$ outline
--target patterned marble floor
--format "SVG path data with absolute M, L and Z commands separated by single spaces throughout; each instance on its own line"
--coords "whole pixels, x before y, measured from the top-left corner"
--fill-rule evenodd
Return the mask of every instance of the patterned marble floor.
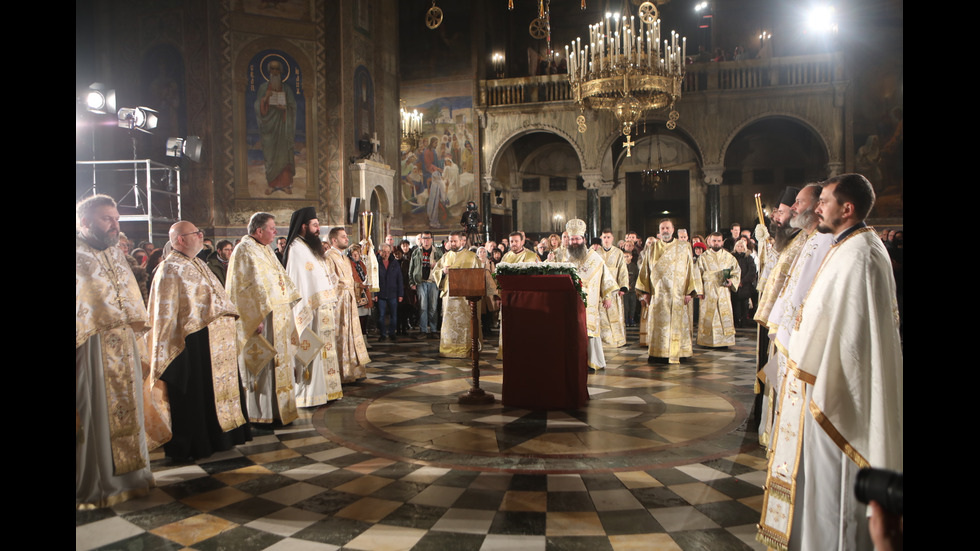
M 695 347 L 695 358 L 678 366 L 650 365 L 633 329 L 626 347 L 606 351 L 608 369 L 589 376 L 590 403 L 580 410 L 536 412 L 499 405 L 459 406 L 454 398 L 468 387 L 469 364 L 438 357 L 438 341 L 401 340 L 393 344 L 369 339 L 372 361 L 367 381 L 345 387 L 345 398 L 320 409 L 303 411 L 301 419 L 277 431 L 254 429 L 254 441 L 188 466 L 168 467 L 160 451 L 151 455 L 157 487 L 150 495 L 109 509 L 76 512 L 76 549 L 165 550 L 476 550 L 718 550 L 763 549 L 753 540 L 762 500 L 765 460 L 754 428 L 747 421 L 752 403 L 754 333 L 739 331 L 737 346 L 722 351 Z M 481 386 L 499 398 L 502 377 L 493 338 L 483 351 Z

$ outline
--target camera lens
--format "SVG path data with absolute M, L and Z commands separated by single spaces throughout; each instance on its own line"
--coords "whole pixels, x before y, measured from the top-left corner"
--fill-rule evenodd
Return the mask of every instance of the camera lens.
M 867 504 L 872 500 L 876 501 L 886 510 L 891 513 L 901 515 L 903 514 L 903 474 L 881 469 L 865 468 L 859 471 L 855 483 L 855 495 L 860 502 Z

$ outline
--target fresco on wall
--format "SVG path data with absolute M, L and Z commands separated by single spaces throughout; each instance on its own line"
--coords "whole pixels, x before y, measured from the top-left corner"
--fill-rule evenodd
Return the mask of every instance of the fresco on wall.
M 187 136 L 187 109 L 184 62 L 180 52 L 171 44 L 160 44 L 147 51 L 140 64 L 141 101 L 143 105 L 147 105 L 158 111 L 158 121 L 156 129 L 153 134 L 147 137 L 151 144 L 148 149 L 153 160 L 166 162 L 166 142 L 170 136 Z
M 871 216 L 881 218 L 892 218 L 903 217 L 904 189 L 904 119 L 902 107 L 892 105 L 890 109 L 881 109 L 876 126 L 876 132 L 864 135 L 856 134 L 856 142 L 862 144 L 858 148 L 855 160 L 855 170 L 866 176 L 875 188 L 876 200 Z
M 902 218 L 904 214 L 904 100 L 903 27 L 900 18 L 889 18 L 874 30 L 875 39 L 860 38 L 861 47 L 856 49 L 854 59 L 854 80 L 849 88 L 854 90 L 853 132 L 854 136 L 852 155 L 855 171 L 865 175 L 874 187 L 876 195 L 875 205 L 870 215 L 871 218 Z
M 456 230 L 467 201 L 479 201 L 479 150 L 477 121 L 471 93 L 472 83 L 468 81 L 434 83 L 403 85 L 402 92 L 408 111 L 417 110 L 423 114 L 423 136 L 416 148 L 402 150 L 400 166 L 400 189 L 403 226 L 410 232 L 428 229 Z
M 254 197 L 284 198 L 305 195 L 307 187 L 306 121 L 304 79 L 299 66 L 291 56 L 278 50 L 266 50 L 256 54 L 249 63 L 245 96 L 246 111 L 248 195 Z

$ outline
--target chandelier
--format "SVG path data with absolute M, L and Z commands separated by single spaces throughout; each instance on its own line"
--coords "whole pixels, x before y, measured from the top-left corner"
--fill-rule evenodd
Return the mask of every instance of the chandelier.
M 404 149 L 413 150 L 417 148 L 422 137 L 422 126 L 423 116 L 416 110 L 409 112 L 405 106 L 407 101 L 400 99 L 401 107 L 400 111 L 401 125 L 401 136 Z
M 673 106 L 681 96 L 681 87 L 685 71 L 686 39 L 671 30 L 670 39 L 661 40 L 661 27 L 656 6 L 650 1 L 640 4 L 637 16 L 606 13 L 604 18 L 594 25 L 589 25 L 589 39 L 584 48 L 580 37 L 565 49 L 569 67 L 569 80 L 575 100 L 583 111 L 577 119 L 579 133 L 584 133 L 586 129 L 584 108 L 602 111 L 611 111 L 621 123 L 628 158 L 635 143 L 631 139 L 633 127 L 644 112 L 669 108 L 667 128 L 673 130 L 679 115 Z
M 660 137 L 658 133 L 656 136 L 658 160 L 657 161 L 657 169 L 649 168 L 642 170 L 641 182 L 643 186 L 650 187 L 655 192 L 658 188 L 660 184 L 665 182 L 669 177 L 670 171 L 663 166 Z M 651 149 L 649 157 L 649 161 L 652 165 L 652 139 L 651 141 Z

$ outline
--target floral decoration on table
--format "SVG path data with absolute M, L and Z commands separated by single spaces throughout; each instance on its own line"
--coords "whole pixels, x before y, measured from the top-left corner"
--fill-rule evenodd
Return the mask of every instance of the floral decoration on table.
M 516 263 L 500 262 L 496 267 L 494 274 L 495 281 L 497 275 L 570 275 L 574 285 L 585 305 L 587 306 L 587 297 L 582 287 L 582 283 L 574 264 L 565 262 Z

